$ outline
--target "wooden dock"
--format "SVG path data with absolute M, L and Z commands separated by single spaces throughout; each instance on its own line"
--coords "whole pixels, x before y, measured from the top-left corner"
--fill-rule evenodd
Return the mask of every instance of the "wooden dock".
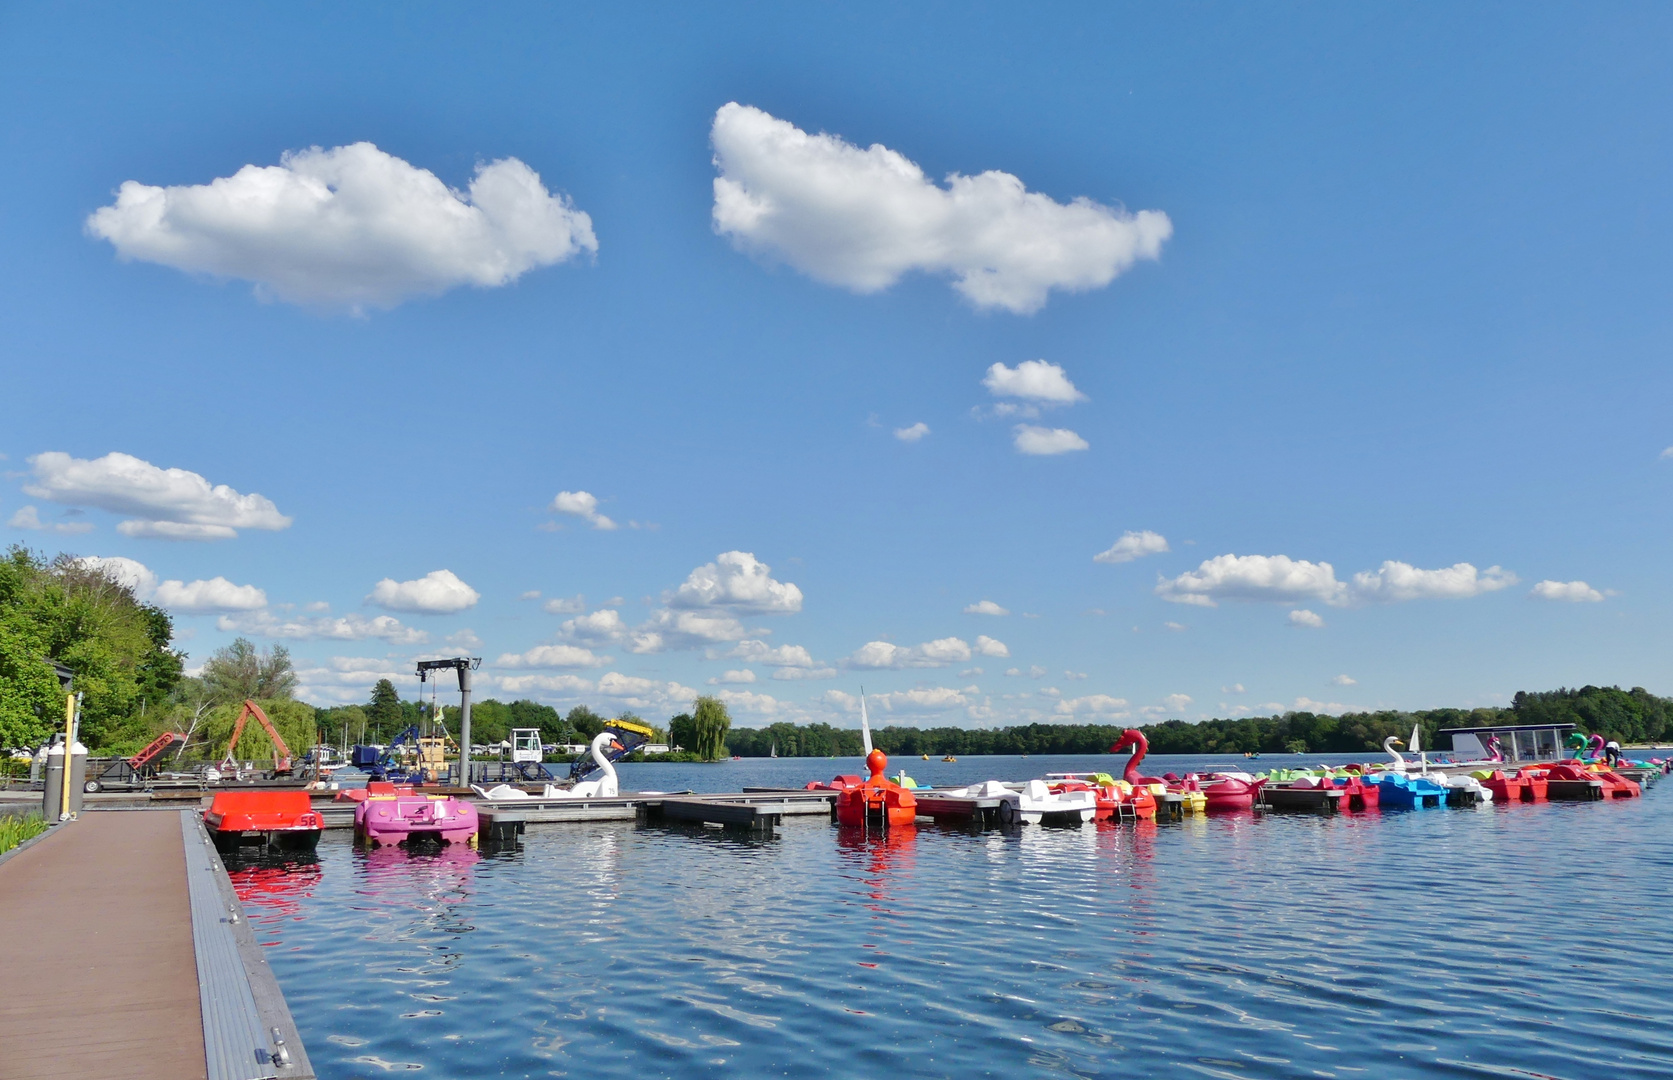
M 6 994 L 0 996 L 0 1080 L 62 1080 L 94 1076 L 144 1080 L 308 1080 L 314 1075 L 289 1013 L 238 904 L 222 864 L 190 813 L 162 811 L 93 812 L 53 829 L 0 864 L 0 941 L 5 941 Z

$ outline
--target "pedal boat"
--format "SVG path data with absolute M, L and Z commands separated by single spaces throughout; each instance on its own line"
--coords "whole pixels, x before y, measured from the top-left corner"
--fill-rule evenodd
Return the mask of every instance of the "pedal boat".
M 1135 785 L 1101 773 L 1048 773 L 1047 783 L 1054 791 L 1089 790 L 1094 794 L 1096 809 L 1094 820 L 1101 821 L 1132 817 L 1149 819 L 1155 817 L 1157 810 L 1157 797 L 1148 787 Z
M 1164 778 L 1141 776 L 1140 765 L 1148 751 L 1148 741 L 1141 731 L 1128 728 L 1108 751 L 1112 754 L 1131 747 L 1133 751 L 1123 771 L 1123 780 L 1137 788 L 1146 788 L 1159 802 L 1174 796 L 1179 800 L 1181 813 L 1205 813 L 1207 805 L 1207 795 L 1196 785 L 1169 774 Z
M 229 853 L 246 846 L 259 846 L 265 849 L 284 851 L 312 851 L 316 847 L 323 829 L 323 817 L 312 809 L 310 798 L 306 791 L 224 791 L 216 793 L 210 807 L 204 814 L 205 824 L 218 850 Z
M 1246 811 L 1253 809 L 1265 780 L 1246 773 L 1212 773 L 1202 777 L 1188 777 L 1204 795 L 1204 811 L 1210 814 Z
M 1380 805 L 1384 807 L 1401 808 L 1443 807 L 1447 805 L 1449 788 L 1429 778 L 1418 775 L 1408 775 L 1395 772 L 1378 773 L 1366 778 L 1371 786 L 1377 786 Z
M 474 843 L 479 829 L 478 811 L 473 804 L 450 796 L 403 794 L 371 794 L 355 808 L 355 836 L 373 845 L 396 845 L 416 838 L 437 840 L 446 843 Z
M 839 788 L 835 804 L 836 816 L 839 824 L 889 828 L 913 825 L 917 815 L 917 803 L 914 792 L 885 777 L 887 758 L 883 751 L 874 749 L 867 757 L 866 764 L 871 776 L 860 784 Z

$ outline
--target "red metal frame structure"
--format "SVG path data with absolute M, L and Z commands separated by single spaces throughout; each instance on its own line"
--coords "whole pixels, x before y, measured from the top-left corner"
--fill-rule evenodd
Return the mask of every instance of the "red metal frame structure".
M 135 770 L 139 770 L 156 758 L 160 753 L 180 737 L 174 732 L 165 732 L 134 756 L 128 759 L 128 766 Z
M 291 752 L 286 744 L 262 709 L 252 700 L 246 699 L 236 721 L 223 763 L 224 766 L 236 767 L 235 750 L 249 718 L 253 716 L 260 724 L 273 742 L 275 752 L 273 773 L 278 774 L 289 774 L 292 770 Z

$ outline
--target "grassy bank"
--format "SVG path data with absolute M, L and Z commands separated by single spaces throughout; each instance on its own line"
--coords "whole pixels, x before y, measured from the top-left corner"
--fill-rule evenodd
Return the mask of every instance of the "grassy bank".
M 0 853 L 3 853 L 46 831 L 49 825 L 40 814 L 14 815 L 0 816 Z

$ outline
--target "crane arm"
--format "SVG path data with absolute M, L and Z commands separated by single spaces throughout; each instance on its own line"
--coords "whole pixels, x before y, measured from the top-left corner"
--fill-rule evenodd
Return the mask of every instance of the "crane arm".
M 291 768 L 291 756 L 289 748 L 262 709 L 252 700 L 246 699 L 236 721 L 226 756 L 228 760 L 234 759 L 236 748 L 249 718 L 253 716 L 261 725 L 272 741 L 275 749 L 275 772 L 289 772 Z

